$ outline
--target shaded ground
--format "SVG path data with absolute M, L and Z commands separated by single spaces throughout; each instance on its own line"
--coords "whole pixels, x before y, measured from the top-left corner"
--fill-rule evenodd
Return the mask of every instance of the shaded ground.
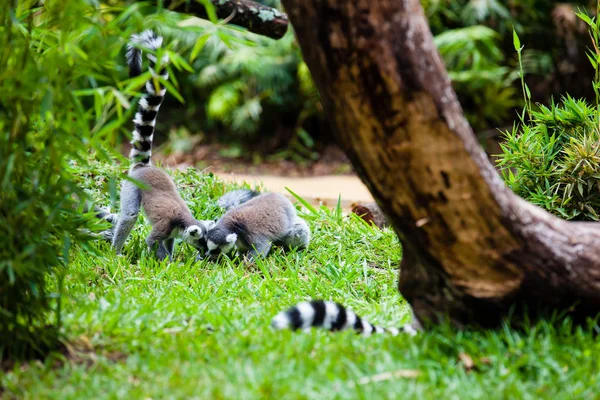
M 198 144 L 191 150 L 184 152 L 173 152 L 167 155 L 159 150 L 154 158 L 169 166 L 195 166 L 201 169 L 209 168 L 213 173 L 232 172 L 256 175 L 267 175 L 297 177 L 336 175 L 354 175 L 350 163 L 342 150 L 335 146 L 327 146 L 316 161 L 306 160 L 299 162 L 278 159 L 274 156 L 250 160 L 245 157 L 231 157 L 227 155 L 233 151 L 225 146 L 218 144 Z

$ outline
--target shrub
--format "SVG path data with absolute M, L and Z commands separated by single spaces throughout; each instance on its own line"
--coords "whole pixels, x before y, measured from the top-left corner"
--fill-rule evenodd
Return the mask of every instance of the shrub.
M 551 103 L 549 107 L 540 105 L 538 110 L 533 110 L 530 104 L 531 94 L 527 85 L 523 82 L 524 97 L 527 104 L 522 117 L 523 122 L 504 134 L 506 141 L 500 145 L 503 152 L 499 157 L 499 164 L 502 168 L 503 176 L 510 187 L 520 196 L 558 216 L 567 219 L 600 221 L 598 213 L 600 205 L 600 110 L 598 106 L 600 52 L 597 45 L 600 34 L 600 26 L 596 18 L 590 18 L 583 14 L 578 15 L 589 24 L 596 51 L 588 54 L 593 66 L 596 70 L 596 80 L 593 85 L 597 95 L 595 105 L 590 105 L 584 100 L 576 100 L 568 95 L 563 98 L 560 104 Z M 522 48 L 519 40 L 515 32 L 515 46 L 520 56 Z
M 511 32 L 514 28 L 523 38 L 526 49 L 523 55 L 523 67 L 533 90 L 533 98 L 546 103 L 551 96 L 567 91 L 580 96 L 588 96 L 592 93 L 581 86 L 582 76 L 591 76 L 583 50 L 588 42 L 587 34 L 579 24 L 573 23 L 573 9 L 584 8 L 591 3 L 587 0 L 565 3 L 543 0 L 516 0 L 509 2 L 493 0 L 425 0 L 423 4 L 428 16 L 431 28 L 438 42 L 445 37 L 446 47 L 455 52 L 457 57 L 447 56 L 445 48 L 439 47 L 451 76 L 452 82 L 468 120 L 475 130 L 484 130 L 494 126 L 510 124 L 513 119 L 513 110 L 520 105 L 517 78 L 518 66 L 513 51 Z
M 39 355 L 55 345 L 60 327 L 60 301 L 61 277 L 69 260 L 70 248 L 75 245 L 84 247 L 91 238 L 90 231 L 100 228 L 90 215 L 82 212 L 86 194 L 73 180 L 72 165 L 85 165 L 92 151 L 105 160 L 111 160 L 104 150 L 106 143 L 114 143 L 115 132 L 124 129 L 123 124 L 128 121 L 129 96 L 137 91 L 140 81 L 120 83 L 126 77 L 122 49 L 127 37 L 142 24 L 142 16 L 136 5 L 125 10 L 82 0 L 48 0 L 38 6 L 38 0 L 27 0 L 18 2 L 9 2 L 0 8 L 0 57 L 3 67 L 0 73 L 0 211 L 2 218 L 0 229 L 0 359 Z
M 599 221 L 598 211 L 600 206 L 600 137 L 596 120 L 597 108 L 589 105 L 583 100 L 576 100 L 567 96 L 558 104 L 553 104 L 549 107 L 541 106 L 539 111 L 531 111 L 532 119 L 528 124 L 522 124 L 504 135 L 505 142 L 501 144 L 502 152 L 500 159 L 504 178 L 513 191 L 527 200 L 565 219 L 590 220 Z

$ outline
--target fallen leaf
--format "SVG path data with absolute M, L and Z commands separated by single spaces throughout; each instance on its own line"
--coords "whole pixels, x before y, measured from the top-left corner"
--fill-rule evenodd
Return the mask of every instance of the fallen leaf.
M 468 371 L 472 370 L 475 366 L 475 364 L 473 360 L 469 354 L 462 352 L 458 354 L 458 357 L 460 361 L 463 365 L 466 370 Z

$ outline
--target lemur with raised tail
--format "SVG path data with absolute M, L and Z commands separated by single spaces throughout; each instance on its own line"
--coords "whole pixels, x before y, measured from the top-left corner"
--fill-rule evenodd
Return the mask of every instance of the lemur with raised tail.
M 252 263 L 257 256 L 266 256 L 273 245 L 288 248 L 294 248 L 305 249 L 310 243 L 310 229 L 307 223 L 297 215 L 296 210 L 290 201 L 282 195 L 277 193 L 266 193 L 258 195 L 254 192 L 242 189 L 225 195 L 218 202 L 228 210 L 207 233 L 207 241 L 208 255 L 213 258 L 221 254 L 229 254 L 235 249 L 248 253 L 248 261 Z
M 412 322 L 399 328 L 384 328 L 377 326 L 371 324 L 360 317 L 351 310 L 337 303 L 331 301 L 315 300 L 308 302 L 301 302 L 290 308 L 277 314 L 272 320 L 271 324 L 274 329 L 308 330 L 312 328 L 320 328 L 332 331 L 352 330 L 365 336 L 369 336 L 374 333 L 386 333 L 395 336 L 402 332 L 412 336 L 416 335 L 418 331 L 422 329 L 421 325 L 417 318 L 413 315 Z
M 133 120 L 134 126 L 132 144 L 130 155 L 131 165 L 128 174 L 132 181 L 126 180 L 122 183 L 121 194 L 121 210 L 112 240 L 113 246 L 119 254 L 137 219 L 141 207 L 152 225 L 152 230 L 146 240 L 151 251 L 156 251 L 157 259 L 172 258 L 175 239 L 179 237 L 203 253 L 206 249 L 206 232 L 214 223 L 210 221 L 200 221 L 194 218 L 189 208 L 179 194 L 173 179 L 164 171 L 151 165 L 152 142 L 158 112 L 166 92 L 156 77 L 160 76 L 164 80 L 169 80 L 169 74 L 164 68 L 169 59 L 165 54 L 160 61 L 154 55 L 149 54 L 151 78 L 145 85 L 145 92 L 138 104 L 138 110 Z M 134 77 L 142 73 L 142 52 L 140 48 L 144 48 L 156 53 L 162 45 L 163 38 L 148 30 L 131 36 L 126 55 L 130 76 Z

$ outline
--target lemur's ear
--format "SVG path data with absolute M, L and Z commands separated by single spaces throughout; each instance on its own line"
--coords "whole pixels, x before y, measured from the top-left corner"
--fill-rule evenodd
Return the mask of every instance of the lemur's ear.
M 225 238 L 227 243 L 233 243 L 237 241 L 237 234 L 235 233 L 231 233 L 226 236 L 226 238 Z

